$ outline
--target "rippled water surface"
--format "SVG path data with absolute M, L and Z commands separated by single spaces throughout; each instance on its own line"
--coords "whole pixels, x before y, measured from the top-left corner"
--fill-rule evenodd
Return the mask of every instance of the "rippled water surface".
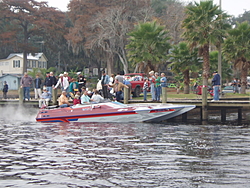
M 210 187 L 248 187 L 250 183 L 250 136 L 248 127 L 217 125 L 184 125 L 132 123 L 128 124 L 124 123 L 119 124 L 113 123 L 59 123 L 47 124 L 34 122 L 34 116 L 29 120 L 10 118 L 6 119 L 0 118 L 0 187 L 54 187 L 58 188 L 71 187 Z

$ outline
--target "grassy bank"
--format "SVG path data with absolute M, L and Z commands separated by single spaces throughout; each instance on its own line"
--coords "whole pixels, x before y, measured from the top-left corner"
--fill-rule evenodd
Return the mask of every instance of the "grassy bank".
M 170 89 L 167 94 L 167 98 L 170 99 L 194 99 L 201 98 L 201 95 L 197 95 L 192 93 L 188 94 L 184 94 L 183 92 L 180 92 L 178 95 L 175 90 L 171 89 Z M 244 98 L 249 97 L 250 100 L 250 89 L 249 91 L 248 89 L 247 94 L 238 94 L 228 93 L 224 94 L 222 98 Z M 8 96 L 12 98 L 13 97 L 17 97 L 18 95 L 18 91 L 16 90 L 10 90 L 7 95 Z M 143 100 L 143 94 L 141 94 L 140 97 L 133 97 L 133 99 Z M 151 95 L 149 92 L 147 98 L 149 100 L 151 100 Z M 0 90 L 0 98 L 2 98 L 3 94 L 2 90 L 1 92 Z M 34 92 L 32 91 L 30 92 L 31 96 L 34 96 Z M 212 99 L 213 98 L 209 95 L 208 94 L 208 99 Z M 59 88 L 58 91 L 57 89 L 59 95 L 61 91 Z

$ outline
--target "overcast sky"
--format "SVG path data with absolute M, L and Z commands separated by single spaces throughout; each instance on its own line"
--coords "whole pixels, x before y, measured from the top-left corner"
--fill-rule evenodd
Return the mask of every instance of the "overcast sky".
M 245 10 L 250 10 L 250 0 L 221 0 L 222 8 L 224 11 L 231 15 L 238 16 L 239 14 L 243 14 Z M 49 6 L 55 7 L 61 10 L 62 11 L 67 11 L 67 6 L 70 1 L 71 0 L 43 0 L 48 2 Z M 194 0 L 181 0 L 179 1 L 188 2 L 193 2 Z M 214 0 L 214 3 L 218 5 L 219 5 L 220 0 Z M 199 2 L 199 0 L 197 0 L 195 1 Z

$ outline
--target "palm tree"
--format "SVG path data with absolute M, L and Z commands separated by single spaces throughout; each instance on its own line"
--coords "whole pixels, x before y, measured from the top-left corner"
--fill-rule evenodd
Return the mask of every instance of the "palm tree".
M 242 23 L 237 23 L 237 27 L 228 31 L 229 36 L 228 37 L 225 41 L 225 43 L 223 47 L 223 52 L 226 56 L 229 61 L 233 61 L 234 63 L 235 68 L 239 69 L 241 72 L 241 76 L 242 86 L 241 91 L 244 95 L 246 92 L 247 80 L 247 76 L 250 65 L 250 26 L 248 22 L 247 21 Z
M 168 36 L 168 31 L 162 26 L 155 21 L 152 22 L 149 22 L 143 23 L 136 25 L 134 30 L 131 32 L 127 34 L 131 37 L 129 37 L 129 41 L 130 41 L 128 45 L 126 45 L 126 49 L 128 49 L 128 53 L 129 61 L 134 63 L 132 64 L 136 65 L 141 63 L 146 61 L 146 65 L 145 70 L 154 70 L 156 64 L 162 62 L 166 61 L 167 57 L 167 53 L 170 48 L 170 43 L 169 45 L 168 41 L 170 38 Z
M 195 47 L 191 52 L 190 50 L 187 43 L 186 42 L 182 42 L 177 45 L 174 46 L 169 55 L 171 63 L 170 66 L 172 67 L 172 71 L 177 75 L 181 73 L 183 74 L 184 78 L 184 94 L 189 94 L 190 86 L 190 79 L 189 74 L 190 76 L 190 70 L 195 71 L 198 69 L 199 65 L 199 58 L 197 57 L 198 51 L 197 47 L 196 49 Z
M 208 86 L 208 80 L 210 71 L 209 50 L 211 44 L 215 44 L 219 42 L 217 37 L 223 35 L 224 31 L 221 26 L 221 25 L 228 16 L 227 14 L 223 13 L 217 5 L 214 5 L 212 0 L 208 0 L 206 1 L 200 1 L 200 4 L 196 2 L 194 5 L 187 6 L 186 11 L 187 17 L 183 22 L 183 26 L 185 30 L 183 34 L 184 38 L 186 39 L 189 44 L 191 48 L 198 47 L 200 55 L 202 55 L 203 59 L 203 85 Z

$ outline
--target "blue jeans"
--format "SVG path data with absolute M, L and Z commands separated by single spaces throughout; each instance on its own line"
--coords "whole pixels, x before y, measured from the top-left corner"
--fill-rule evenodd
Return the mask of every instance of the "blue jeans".
M 150 86 L 151 90 L 152 100 L 156 100 L 155 93 L 155 88 L 154 84 L 151 84 Z
M 116 91 L 116 99 L 117 101 L 121 101 L 122 99 L 122 91 L 118 91 L 117 93 Z
M 64 108 L 70 106 L 67 104 L 63 104 L 59 106 L 62 108 Z
M 161 86 L 157 86 L 159 87 L 156 87 L 156 100 L 159 101 L 160 101 L 161 90 Z
M 213 90 L 214 94 L 213 99 L 215 100 L 219 100 L 219 86 L 213 86 L 213 88 L 214 92 Z
M 52 86 L 46 86 L 47 91 L 51 93 L 52 96 Z M 50 101 L 52 99 L 50 96 Z
M 144 101 L 148 100 L 147 99 L 147 90 L 143 90 Z
M 25 99 L 26 97 L 29 101 L 30 99 L 30 87 L 23 87 L 24 97 L 24 101 Z

